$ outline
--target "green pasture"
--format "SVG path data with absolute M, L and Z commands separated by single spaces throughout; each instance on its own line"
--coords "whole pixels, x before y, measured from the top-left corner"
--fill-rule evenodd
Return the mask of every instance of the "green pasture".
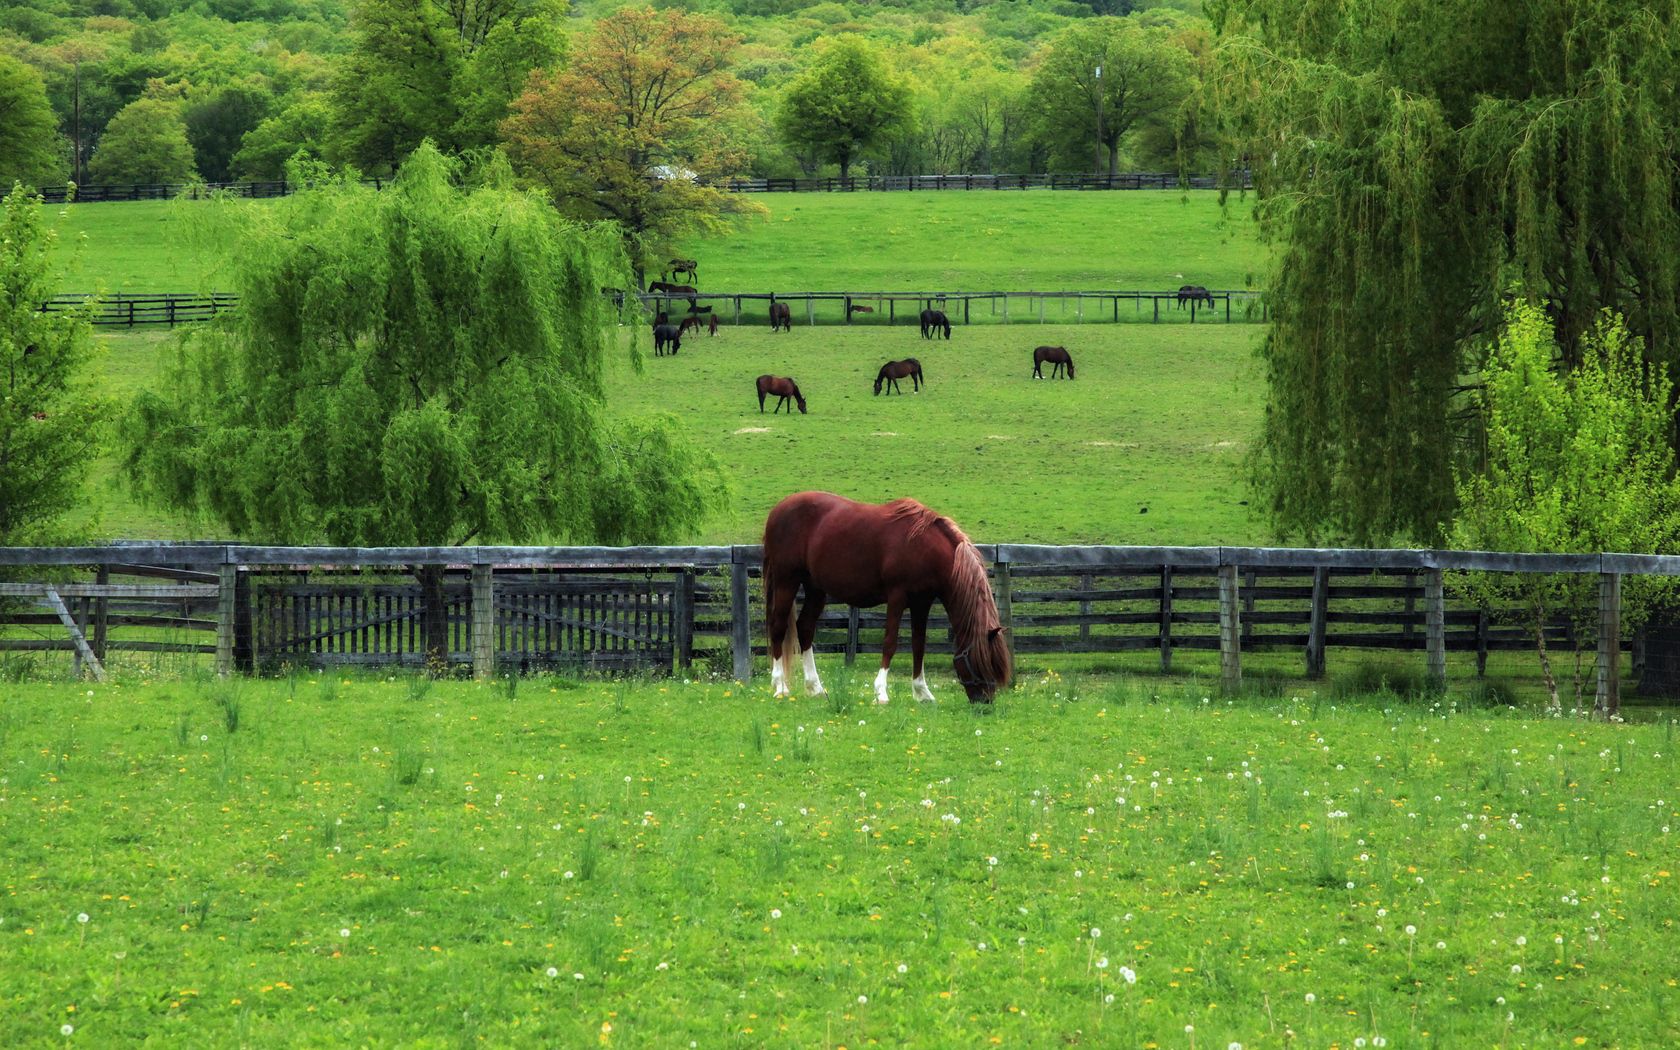
M 0 696 L 1 955 L 17 979 L 0 987 L 0 1023 L 8 1046 L 120 1045 L 977 1046 L 1666 1046 L 1680 1038 L 1680 997 L 1674 967 L 1674 725 L 1609 726 L 1438 703 L 1307 694 L 1225 700 L 1198 685 L 1038 672 L 989 711 L 954 702 L 948 675 L 934 675 L 938 706 L 862 704 L 869 678 L 833 663 L 829 698 L 772 701 L 766 681 L 577 682 L 544 678 L 493 684 L 311 675 L 264 681 L 129 678 L 112 685 L 12 684 Z
M 951 515 L 980 542 L 1203 544 L 1259 542 L 1265 537 L 1263 523 L 1250 514 L 1240 466 L 1258 424 L 1260 378 L 1251 347 L 1263 329 L 1253 324 L 1022 325 L 957 326 L 950 341 L 921 339 L 916 326 L 802 327 L 773 335 L 766 326 L 722 326 L 717 337 L 691 333 L 676 356 L 654 357 L 644 335 L 645 369 L 637 375 L 625 353 L 610 376 L 610 401 L 617 412 L 673 412 L 691 436 L 718 456 L 736 482 L 735 513 L 712 521 L 695 540 L 711 543 L 757 542 L 768 507 L 788 492 L 818 487 L 869 501 L 912 495 Z M 222 535 L 215 523 L 191 521 L 136 503 L 115 461 L 106 459 L 91 478 L 84 527 L 95 536 L 179 538 Z M 122 399 L 156 377 L 175 337 L 159 330 L 105 337 L 105 388 Z M 811 410 L 805 415 L 760 413 L 754 381 L 761 372 L 792 376 L 799 382 Z M 928 383 L 920 393 L 873 396 L 875 372 L 886 360 L 911 356 L 921 360 Z M 1066 345 L 1076 362 L 1076 380 L 1031 380 L 1031 349 L 1044 343 Z
M 939 290 L 1171 290 L 1185 283 L 1231 289 L 1258 287 L 1263 281 L 1249 202 L 1234 196 L 1222 209 L 1214 192 L 944 192 L 933 193 L 753 194 L 769 214 L 741 219 L 734 234 L 683 246 L 700 264 L 698 287 L 713 292 Z M 214 235 L 216 210 L 269 207 L 263 202 L 178 201 L 88 204 L 69 207 L 62 223 L 61 286 L 65 291 L 142 292 L 218 290 L 219 254 L 238 246 Z

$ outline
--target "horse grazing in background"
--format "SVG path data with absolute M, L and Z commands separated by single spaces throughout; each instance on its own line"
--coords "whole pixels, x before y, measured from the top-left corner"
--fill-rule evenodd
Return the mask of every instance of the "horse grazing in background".
M 779 413 L 791 398 L 796 404 L 801 415 L 807 413 L 807 404 L 794 380 L 790 378 L 767 374 L 757 377 L 757 393 L 761 413 L 763 413 L 767 395 L 774 395 L 779 399 L 772 414 Z M 788 410 L 791 416 L 792 407 L 788 405 Z
M 683 331 L 682 327 L 666 323 L 654 327 L 654 336 L 655 352 L 656 356 L 665 356 L 668 348 L 670 355 L 676 355 L 680 348 L 680 340 Z
M 875 312 L 872 306 L 860 304 L 852 304 L 849 310 L 853 313 L 871 313 Z
M 923 309 L 920 314 L 921 334 L 923 338 L 933 338 L 942 331 L 943 338 L 949 340 L 951 332 L 951 324 L 944 311 L 930 309 Z
M 719 327 L 719 322 L 715 313 L 708 316 L 707 321 L 707 328 L 709 337 L 717 335 Z
M 649 283 L 648 288 L 649 293 L 673 297 L 679 296 L 686 297 L 691 297 L 697 294 L 697 290 L 694 286 L 674 284 L 662 281 Z
M 1194 285 L 1184 285 L 1178 288 L 1177 297 L 1178 308 L 1182 309 L 1186 302 L 1194 303 L 1199 301 L 1204 302 L 1209 307 L 1213 307 L 1213 299 L 1211 294 L 1205 287 Z
M 786 303 L 778 302 L 772 302 L 769 308 L 769 315 L 773 332 L 779 329 L 791 332 L 791 309 Z
M 1039 379 L 1045 378 L 1042 373 L 1042 364 L 1048 362 L 1053 364 L 1051 379 L 1056 378 L 1065 365 L 1067 379 L 1075 379 L 1074 364 L 1069 353 L 1062 346 L 1040 346 L 1034 350 L 1033 357 L 1034 365 L 1032 378 Z
M 778 696 L 790 695 L 788 682 L 796 650 L 802 656 L 806 690 L 816 696 L 823 692 L 812 647 L 817 622 L 828 600 L 864 607 L 887 604 L 880 670 L 875 679 L 876 703 L 888 703 L 887 672 L 896 650 L 901 616 L 908 607 L 912 622 L 912 695 L 916 700 L 933 701 L 923 668 L 929 612 L 935 599 L 942 602 L 950 619 L 954 648 L 953 669 L 971 702 L 990 702 L 998 689 L 1009 684 L 1013 667 L 1010 648 L 979 551 L 955 523 L 910 498 L 879 505 L 862 504 L 827 492 L 801 492 L 783 499 L 768 514 L 763 541 L 763 570 L 774 693 Z M 792 610 L 801 585 L 806 599 L 795 624 Z
M 679 336 L 685 334 L 692 329 L 697 331 L 701 328 L 703 323 L 699 315 L 691 314 L 682 319 L 678 327 L 678 332 Z
M 661 277 L 669 276 L 673 277 L 686 274 L 689 281 L 694 282 L 697 277 L 697 261 L 689 259 L 673 258 L 666 263 L 666 271 Z
M 878 395 L 882 393 L 884 383 L 892 391 L 902 393 L 897 380 L 908 377 L 912 379 L 914 392 L 919 392 L 920 385 L 925 382 L 920 364 L 914 357 L 900 361 L 890 361 L 881 367 L 874 382 L 874 394 Z

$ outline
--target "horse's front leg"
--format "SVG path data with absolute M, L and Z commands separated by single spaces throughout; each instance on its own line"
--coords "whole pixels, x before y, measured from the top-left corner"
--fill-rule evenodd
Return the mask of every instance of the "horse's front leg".
M 928 620 L 932 601 L 919 599 L 911 605 L 913 669 L 912 695 L 917 701 L 933 702 L 935 698 L 926 681 L 924 671 L 924 661 Z
M 897 647 L 900 621 L 906 603 L 903 595 L 894 594 L 889 596 L 882 645 L 881 666 L 875 680 L 876 703 L 882 705 L 888 704 L 887 681 L 889 667 Z
M 788 669 L 785 663 L 786 641 L 792 619 L 792 612 L 798 589 L 798 583 L 790 584 L 784 581 L 776 581 L 767 576 L 771 581 L 767 586 L 767 646 L 771 659 L 771 674 L 774 697 L 791 696 L 788 684 Z

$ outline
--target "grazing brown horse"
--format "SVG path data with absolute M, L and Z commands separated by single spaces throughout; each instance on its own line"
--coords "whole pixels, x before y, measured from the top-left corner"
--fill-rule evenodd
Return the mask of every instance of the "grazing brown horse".
M 692 286 L 674 284 L 662 281 L 649 283 L 648 288 L 649 293 L 671 296 L 692 296 L 697 294 L 697 289 Z
M 666 274 L 673 276 L 686 274 L 689 280 L 693 281 L 697 276 L 697 260 L 674 258 L 666 263 Z
M 949 340 L 951 333 L 951 324 L 944 311 L 929 309 L 923 309 L 920 314 L 921 332 L 923 338 L 934 338 L 942 332 L 943 338 Z
M 890 361 L 881 367 L 874 382 L 874 394 L 878 395 L 882 393 L 884 383 L 891 391 L 902 392 L 897 381 L 902 378 L 911 378 L 913 383 L 913 392 L 918 392 L 920 387 L 924 382 L 921 365 L 914 357 L 900 361 Z
M 767 374 L 757 377 L 757 392 L 761 413 L 764 411 L 764 405 L 767 395 L 778 396 L 778 402 L 772 414 L 780 412 L 790 399 L 797 403 L 798 410 L 804 415 L 807 411 L 807 404 L 794 380 L 790 378 Z M 792 407 L 788 405 L 788 410 L 791 416 Z
M 791 332 L 791 309 L 788 304 L 780 302 L 772 302 L 769 308 L 769 315 L 773 332 L 779 329 Z
M 691 314 L 684 317 L 681 321 L 678 327 L 679 335 L 685 334 L 692 329 L 697 331 L 701 328 L 703 323 L 700 316 L 695 314 Z
M 861 304 L 854 304 L 850 306 L 851 313 L 874 313 L 874 307 Z
M 1181 310 L 1186 302 L 1194 303 L 1199 301 L 1204 302 L 1209 307 L 1213 307 L 1213 299 L 1211 293 L 1204 286 L 1185 285 L 1180 287 L 1177 293 L 1177 300 L 1178 306 Z
M 668 348 L 669 355 L 675 355 L 679 351 L 682 332 L 682 327 L 668 324 L 656 325 L 653 332 L 656 356 L 665 356 Z
M 714 336 L 718 333 L 719 322 L 715 313 L 709 316 L 707 322 L 708 336 Z
M 906 607 L 910 610 L 912 623 L 912 697 L 932 701 L 923 668 L 929 612 L 935 599 L 941 601 L 949 616 L 955 649 L 953 667 L 971 702 L 990 702 L 998 689 L 1009 685 L 1012 669 L 1010 649 L 979 552 L 957 525 L 914 500 L 901 499 L 882 505 L 863 504 L 826 492 L 801 492 L 781 500 L 768 515 L 763 542 L 763 567 L 774 694 L 789 695 L 788 680 L 796 651 L 802 655 L 806 689 L 814 695 L 823 693 L 812 647 L 817 620 L 828 600 L 859 606 L 887 605 L 881 665 L 875 680 L 876 703 L 887 704 L 887 673 L 898 643 L 899 622 Z M 793 624 L 793 606 L 801 585 L 805 592 L 805 604 Z
M 1032 378 L 1043 379 L 1042 364 L 1048 362 L 1053 364 L 1051 379 L 1057 377 L 1065 365 L 1067 379 L 1075 379 L 1074 364 L 1069 353 L 1062 346 L 1040 346 L 1034 350 L 1033 357 L 1034 365 Z

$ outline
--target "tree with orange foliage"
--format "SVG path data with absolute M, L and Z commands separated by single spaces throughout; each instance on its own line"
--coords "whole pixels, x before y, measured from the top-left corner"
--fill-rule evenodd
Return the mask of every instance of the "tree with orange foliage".
M 560 211 L 582 220 L 611 219 L 620 225 L 640 282 L 650 263 L 671 257 L 680 238 L 723 228 L 729 215 L 763 212 L 762 206 L 708 184 L 745 169 L 743 84 L 727 70 L 738 40 L 720 21 L 706 16 L 643 7 L 622 10 L 598 21 L 565 70 L 532 73 L 526 92 L 514 101 L 502 128 L 508 154 L 521 175 L 547 191 Z

